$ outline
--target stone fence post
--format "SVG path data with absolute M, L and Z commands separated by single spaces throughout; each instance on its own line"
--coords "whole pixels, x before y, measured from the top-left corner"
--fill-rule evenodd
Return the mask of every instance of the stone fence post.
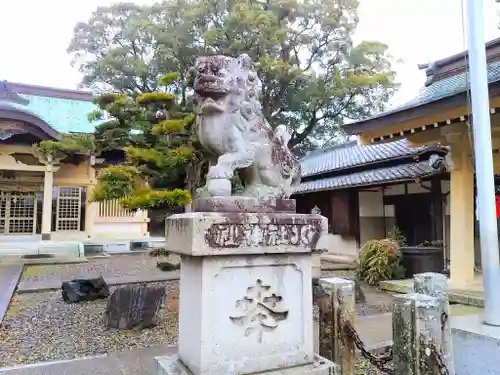
M 442 331 L 441 316 L 442 310 L 438 298 L 416 293 L 396 295 L 393 307 L 393 362 L 395 375 L 455 375 L 443 369 L 444 361 L 442 355 Z
M 329 278 L 320 279 L 320 284 L 328 296 L 320 302 L 320 323 L 319 338 L 320 354 L 340 365 L 342 375 L 353 375 L 356 361 L 355 357 L 356 355 L 354 343 L 351 339 L 346 337 L 346 332 L 340 325 L 339 316 L 342 316 L 345 322 L 354 326 L 355 314 L 355 282 L 344 278 L 333 277 Z
M 430 296 L 437 298 L 441 315 L 442 329 L 441 331 L 442 353 L 443 358 L 450 375 L 454 375 L 455 374 L 451 333 L 451 328 L 449 320 L 449 313 L 448 280 L 446 276 L 438 273 L 424 273 L 420 274 L 414 275 L 414 292 Z

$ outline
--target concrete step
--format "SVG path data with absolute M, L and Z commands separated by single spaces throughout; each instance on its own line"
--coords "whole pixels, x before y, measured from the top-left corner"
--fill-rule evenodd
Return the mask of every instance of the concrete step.
M 176 348 L 172 346 L 161 346 L 116 353 L 112 353 L 102 356 L 83 358 L 65 361 L 49 362 L 6 368 L 0 368 L 0 374 L 5 375 L 149 375 L 154 374 L 155 363 L 153 357 L 173 354 L 176 352 Z
M 55 256 L 78 257 L 84 257 L 84 250 L 82 242 L 74 241 L 14 241 L 10 242 L 6 241 L 0 241 L 0 258 L 4 257 L 41 254 L 49 254 Z

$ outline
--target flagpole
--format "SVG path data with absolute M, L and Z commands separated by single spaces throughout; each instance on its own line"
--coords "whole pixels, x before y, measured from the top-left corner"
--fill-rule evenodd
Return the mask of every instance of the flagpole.
M 484 297 L 484 323 L 489 325 L 500 326 L 500 262 L 496 213 L 494 177 L 490 116 L 486 56 L 485 48 L 483 0 L 468 0 L 468 10 L 467 14 L 468 22 L 469 68 L 472 108 L 472 123 L 474 143 L 474 152 L 477 193 L 479 229 Z

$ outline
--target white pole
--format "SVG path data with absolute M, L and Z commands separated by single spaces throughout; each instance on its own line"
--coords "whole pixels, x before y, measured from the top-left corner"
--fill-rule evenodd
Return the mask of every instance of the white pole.
M 468 15 L 469 72 L 471 87 L 472 115 L 472 124 L 474 139 L 476 181 L 478 202 L 478 212 L 482 271 L 483 279 L 485 312 L 484 317 L 484 323 L 489 325 L 500 326 L 500 264 L 495 199 L 494 175 L 488 88 L 487 69 L 485 48 L 483 0 L 468 0 Z

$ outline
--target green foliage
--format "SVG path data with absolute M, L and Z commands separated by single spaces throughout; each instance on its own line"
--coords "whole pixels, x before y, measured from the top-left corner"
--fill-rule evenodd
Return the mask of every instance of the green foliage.
M 156 248 L 152 250 L 149 253 L 150 256 L 155 257 L 166 256 L 170 255 L 170 252 L 164 248 Z
M 100 152 L 123 150 L 127 165 L 107 167 L 99 174 L 94 196 L 94 200 L 118 199 L 124 208 L 131 209 L 171 208 L 191 203 L 191 195 L 199 185 L 204 166 L 204 162 L 194 129 L 194 114 L 181 104 L 179 96 L 175 92 L 175 87 L 163 87 L 161 91 L 147 92 L 132 96 L 115 93 L 104 94 L 94 100 L 101 112 L 107 112 L 112 119 L 98 125 L 94 133 L 96 146 Z M 162 82 L 175 84 L 176 73 L 166 74 Z
M 95 110 L 91 112 L 90 112 L 87 117 L 89 122 L 91 122 L 102 119 L 102 112 L 99 110 Z
M 42 141 L 34 146 L 37 152 L 44 156 L 46 158 L 51 158 L 53 159 L 58 158 L 62 159 L 69 154 L 86 154 L 88 155 L 94 153 L 95 149 L 95 144 L 93 135 L 80 133 L 71 133 L 67 134 L 64 134 L 61 141 Z
M 442 248 L 443 246 L 444 245 L 442 240 L 426 240 L 416 246 L 418 247 L 433 247 Z
M 149 105 L 155 105 L 153 104 L 161 105 L 162 107 L 171 105 L 175 102 L 176 98 L 175 94 L 160 92 L 155 92 L 151 93 L 145 93 L 138 95 L 136 100 L 137 104 L 142 106 Z
M 168 93 L 178 95 L 180 104 L 189 105 L 189 71 L 196 57 L 204 54 L 221 53 L 234 56 L 247 52 L 255 62 L 259 62 L 258 74 L 263 84 L 263 108 L 265 116 L 273 127 L 283 123 L 293 132 L 290 144 L 297 153 L 302 154 L 309 149 L 331 145 L 343 137 L 340 127 L 348 120 L 359 120 L 383 110 L 397 87 L 395 73 L 391 67 L 392 59 L 385 44 L 371 41 L 354 44 L 352 38 L 358 23 L 356 0 L 330 1 L 305 0 L 298 1 L 269 0 L 265 1 L 233 0 L 165 0 L 150 6 L 138 6 L 127 2 L 98 8 L 86 23 L 77 24 L 68 50 L 84 76 L 82 85 L 132 95 L 157 92 L 160 85 L 170 87 Z M 167 96 L 148 98 L 147 103 L 171 105 Z M 161 128 L 164 134 L 171 132 L 172 124 Z
M 392 230 L 389 233 L 389 238 L 393 239 L 394 240 L 398 243 L 399 247 L 403 247 L 407 245 L 407 240 L 403 233 L 401 231 L 397 226 L 393 226 Z
M 172 271 L 180 269 L 180 264 L 174 264 L 169 262 L 165 262 L 165 261 L 163 262 L 157 262 L 157 268 L 158 268 L 163 271 L 168 272 L 168 271 Z
M 122 198 L 120 202 L 124 208 L 132 210 L 142 209 L 144 210 L 169 207 L 184 206 L 191 203 L 192 199 L 190 193 L 186 190 L 182 189 L 166 190 L 156 190 L 149 189 L 136 192 L 133 195 Z
M 358 274 L 364 281 L 371 285 L 378 285 L 379 281 L 388 280 L 394 278 L 399 278 L 403 276 L 404 270 L 401 265 L 400 260 L 399 245 L 394 239 L 388 238 L 387 239 L 367 241 L 360 250 L 360 254 Z
M 159 79 L 158 84 L 161 86 L 168 86 L 172 85 L 178 81 L 180 76 L 179 73 L 175 72 L 171 72 L 164 75 Z
M 133 166 L 121 165 L 112 166 L 102 169 L 99 173 L 97 177 L 98 182 L 94 190 L 93 201 L 99 201 L 121 199 L 126 196 L 130 196 L 138 186 L 138 178 L 140 174 L 139 170 Z

